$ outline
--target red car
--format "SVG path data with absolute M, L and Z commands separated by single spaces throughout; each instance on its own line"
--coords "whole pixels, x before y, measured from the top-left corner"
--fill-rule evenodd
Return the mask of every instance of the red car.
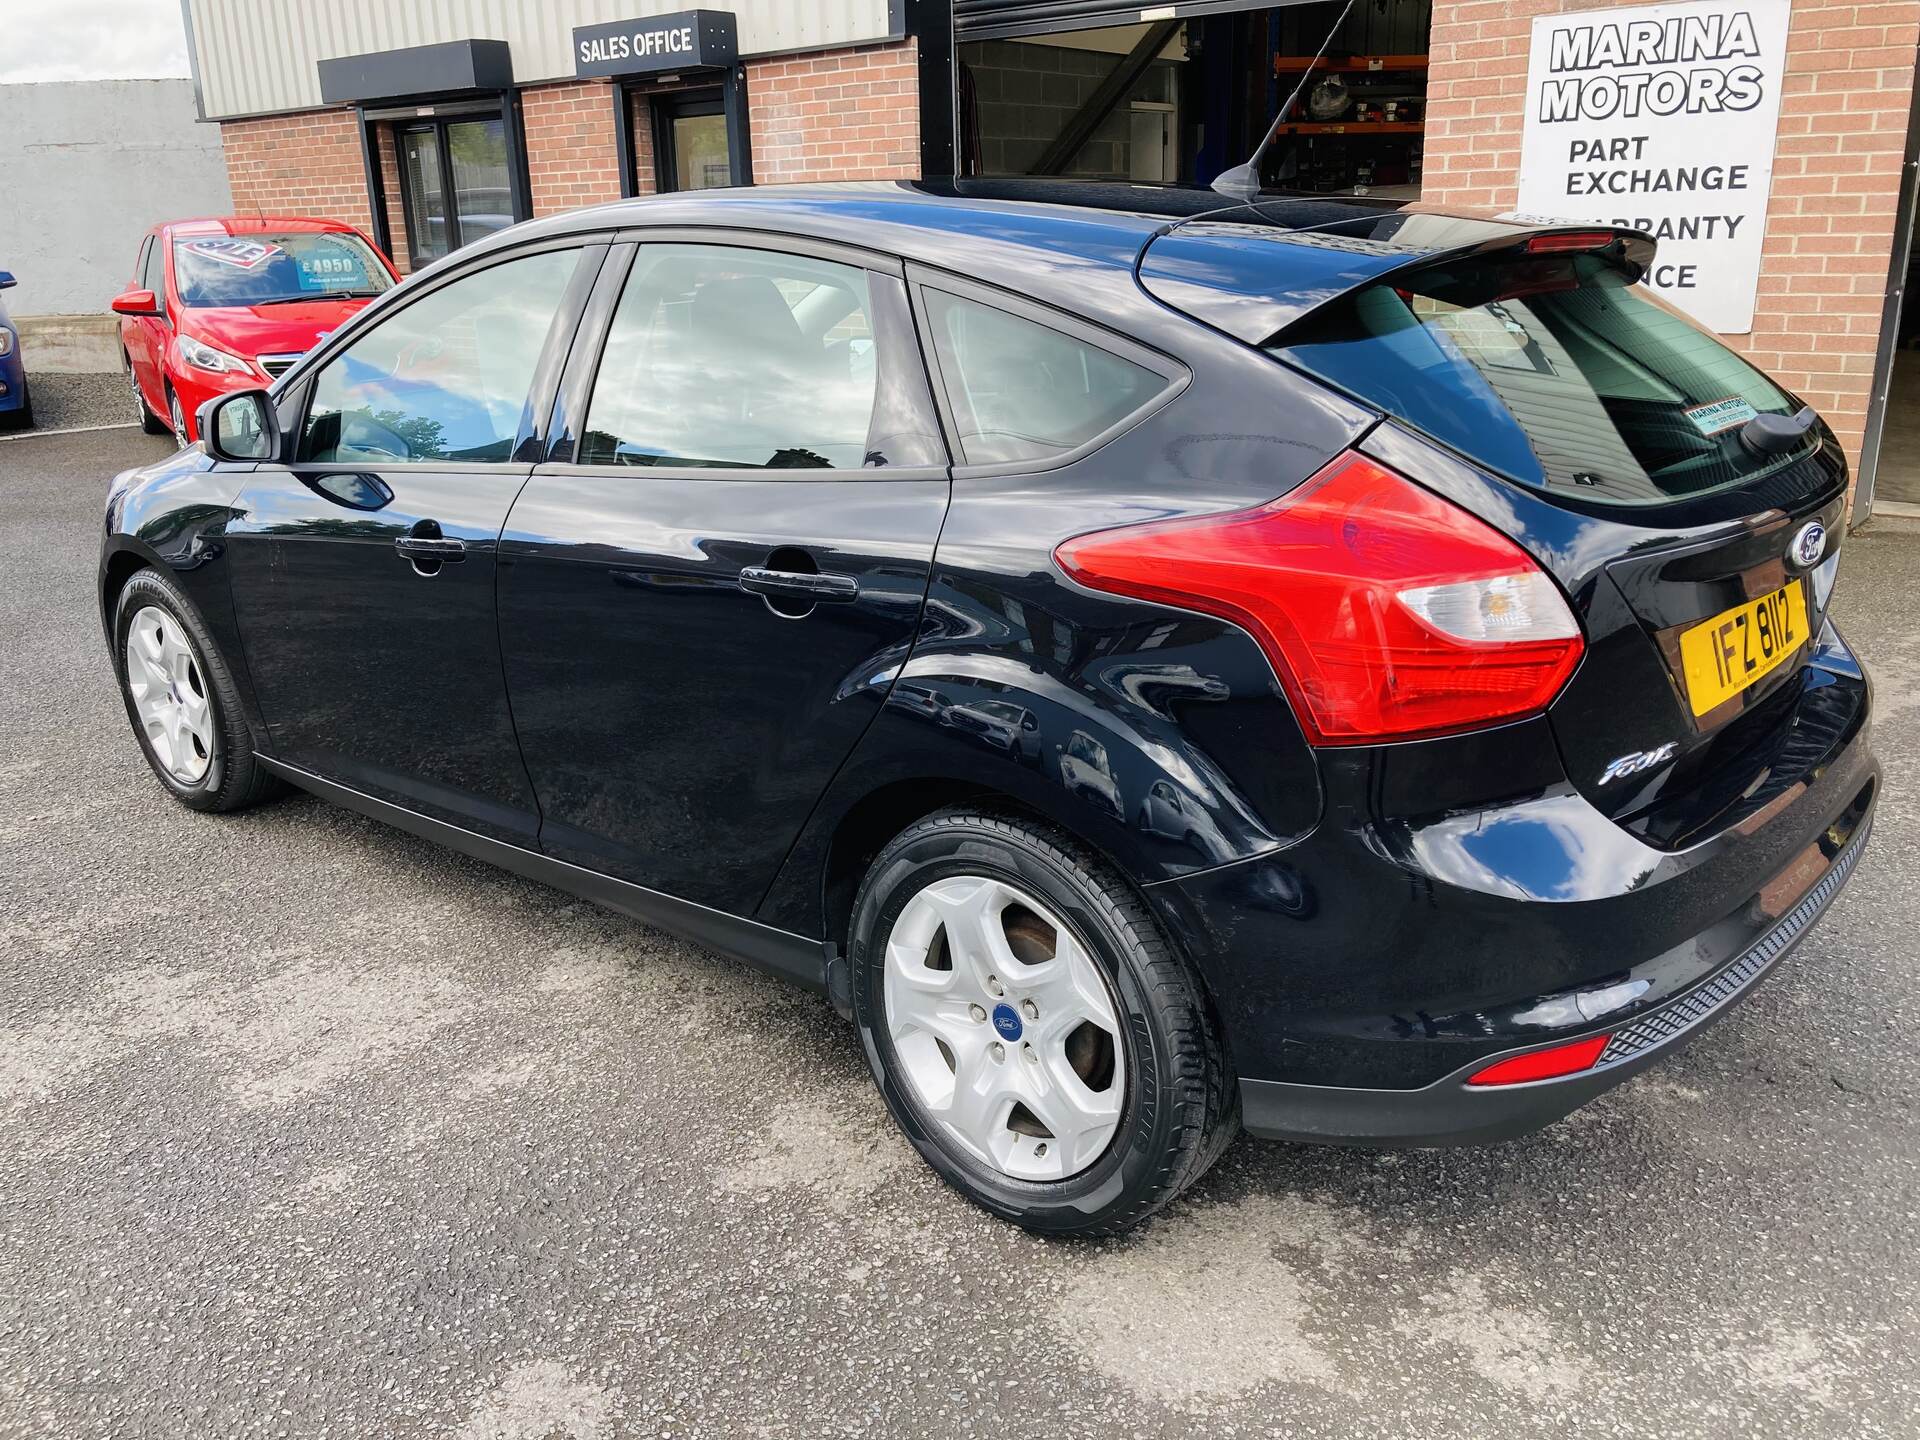
M 198 439 L 196 414 L 203 402 L 226 391 L 268 385 L 318 341 L 399 280 L 388 259 L 355 227 L 322 218 L 228 218 L 181 220 L 155 226 L 143 240 L 130 288 L 110 302 L 121 321 L 122 344 L 138 417 L 150 434 L 172 430 L 183 446 Z

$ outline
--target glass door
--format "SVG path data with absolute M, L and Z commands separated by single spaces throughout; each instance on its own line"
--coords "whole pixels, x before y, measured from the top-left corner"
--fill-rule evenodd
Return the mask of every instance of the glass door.
M 440 156 L 438 127 L 427 126 L 403 131 L 400 136 L 402 186 L 408 246 L 415 268 L 447 254 L 453 248 L 452 229 Z
M 456 245 L 468 243 L 514 224 L 505 122 L 497 117 L 446 123 L 458 236 Z
M 403 205 L 409 251 L 416 268 L 514 223 L 505 121 L 496 115 L 476 118 L 431 121 L 409 126 L 398 134 Z
M 656 97 L 653 102 L 656 121 L 656 186 L 662 191 L 714 188 L 733 184 L 733 167 L 722 95 L 717 90 Z

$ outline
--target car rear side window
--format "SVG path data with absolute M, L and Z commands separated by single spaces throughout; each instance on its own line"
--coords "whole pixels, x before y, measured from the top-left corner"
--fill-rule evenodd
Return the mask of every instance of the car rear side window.
M 1727 488 L 1795 463 L 1806 449 L 1784 455 L 1755 453 L 1740 441 L 1741 428 L 1759 414 L 1790 415 L 1799 406 L 1753 366 L 1633 283 L 1629 275 L 1597 256 L 1495 257 L 1457 261 L 1396 276 L 1325 305 L 1277 337 L 1270 346 L 1277 354 L 1499 472 L 1542 488 L 1618 505 L 1653 505 Z
M 1051 459 L 1088 443 L 1146 405 L 1171 383 L 1165 376 L 1050 326 L 968 298 L 928 288 L 925 293 L 936 356 L 966 464 L 1002 464 Z
M 480 269 L 434 290 L 374 325 L 320 370 L 299 446 L 299 459 L 318 463 L 419 464 L 441 461 L 494 462 L 509 460 L 522 426 L 536 368 L 580 254 L 575 249 L 536 253 Z
M 612 318 L 589 405 L 579 457 L 580 463 L 648 467 L 847 469 L 885 462 L 871 438 L 881 382 L 869 275 L 856 266 L 756 248 L 694 244 L 642 245 Z

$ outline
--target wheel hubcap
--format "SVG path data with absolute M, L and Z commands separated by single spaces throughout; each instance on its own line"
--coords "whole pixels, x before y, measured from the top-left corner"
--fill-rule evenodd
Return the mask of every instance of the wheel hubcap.
M 128 632 L 126 647 L 127 685 L 139 722 L 161 767 L 177 780 L 191 785 L 206 776 L 213 756 L 214 738 L 209 695 L 197 660 L 175 617 L 158 607 L 148 606 L 137 613 Z
M 1126 1057 L 1113 994 L 1099 967 L 1066 927 L 1035 898 L 1004 882 L 976 875 L 941 880 L 920 891 L 903 910 L 888 941 L 883 986 L 887 1025 L 907 1083 L 935 1122 L 976 1158 L 1015 1178 L 1032 1181 L 1063 1180 L 1087 1169 L 1104 1153 L 1119 1127 L 1126 1087 Z

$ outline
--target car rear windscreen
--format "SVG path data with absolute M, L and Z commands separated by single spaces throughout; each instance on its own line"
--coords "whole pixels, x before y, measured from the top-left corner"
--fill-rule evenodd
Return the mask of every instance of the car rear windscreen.
M 1654 506 L 1756 480 L 1803 457 L 1814 438 L 1787 454 L 1756 455 L 1740 441 L 1741 428 L 1759 414 L 1792 415 L 1800 405 L 1739 356 L 1632 282 L 1631 276 L 1599 256 L 1507 253 L 1402 271 L 1318 308 L 1268 343 L 1273 353 L 1485 465 L 1524 483 L 1606 504 Z

